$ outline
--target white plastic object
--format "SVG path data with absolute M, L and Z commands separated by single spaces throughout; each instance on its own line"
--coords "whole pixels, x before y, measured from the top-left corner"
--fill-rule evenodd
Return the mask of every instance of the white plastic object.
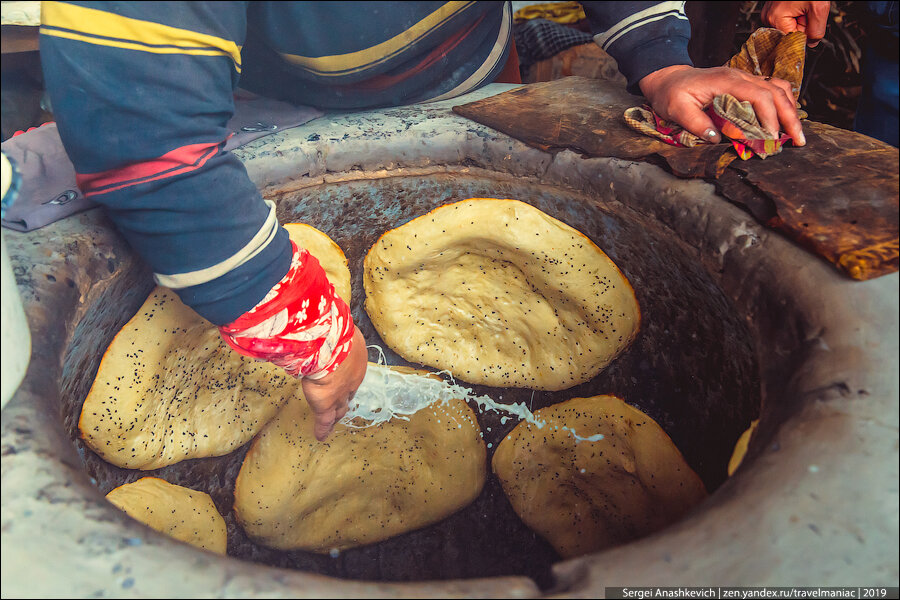
M 0 246 L 2 246 L 2 265 L 0 265 L 0 290 L 2 294 L 0 301 L 0 362 L 0 409 L 2 409 L 18 388 L 26 372 L 31 352 L 31 340 L 28 326 L 2 232 L 0 232 Z M 5 155 L 2 155 L 2 193 L 0 197 L 5 197 L 10 187 L 14 174 L 11 166 Z

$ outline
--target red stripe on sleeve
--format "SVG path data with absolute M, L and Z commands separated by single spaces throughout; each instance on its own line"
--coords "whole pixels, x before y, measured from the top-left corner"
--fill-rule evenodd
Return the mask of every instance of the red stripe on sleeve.
M 76 174 L 76 182 L 86 197 L 95 196 L 139 184 L 179 175 L 199 169 L 212 157 L 217 154 L 223 142 L 187 145 L 171 151 L 157 158 L 102 172 L 90 174 Z
M 348 86 L 355 89 L 377 91 L 395 85 L 432 66 L 454 49 L 470 34 L 478 27 L 486 15 L 481 15 L 476 21 L 460 30 L 428 54 L 425 58 L 405 72 L 391 76 L 385 75 L 379 75 L 358 83 Z

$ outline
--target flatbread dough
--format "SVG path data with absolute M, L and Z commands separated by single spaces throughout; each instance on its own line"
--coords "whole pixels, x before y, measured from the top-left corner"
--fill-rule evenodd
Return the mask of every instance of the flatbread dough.
M 627 347 L 637 334 L 641 315 L 632 287 L 616 266 L 587 236 L 529 205 L 515 200 L 471 199 L 444 206 L 382 235 L 365 258 L 366 311 L 384 341 L 405 359 L 448 371 L 463 381 L 501 387 L 523 387 L 546 390 L 562 390 L 591 379 Z
M 742 462 L 746 454 L 750 440 L 758 425 L 759 419 L 752 421 L 748 429 L 743 432 L 736 443 L 731 457 L 728 464 L 727 469 L 728 476 L 731 476 L 738 468 Z
M 134 482 L 117 487 L 107 494 L 106 499 L 133 518 L 158 531 L 178 540 L 215 553 L 225 554 L 227 549 L 226 524 L 209 495 L 205 493 L 169 483 L 159 478 L 145 477 Z
M 249 536 L 260 544 L 284 550 L 299 549 L 322 553 L 373 543 L 437 522 L 472 502 L 481 491 L 486 475 L 486 451 L 474 413 L 462 399 L 435 403 L 411 415 L 408 421 L 396 418 L 371 428 L 355 429 L 339 423 L 325 442 L 318 442 L 313 435 L 313 416 L 304 398 L 298 396 L 290 401 L 254 441 L 245 458 L 235 485 L 235 514 Z
M 541 430 L 525 420 L 515 427 L 498 446 L 492 465 L 515 511 L 526 524 L 543 537 L 564 557 L 573 557 L 627 542 L 658 530 L 681 518 L 687 511 L 705 498 L 706 492 L 701 480 L 690 468 L 665 432 L 648 416 L 613 396 L 598 396 L 589 398 L 576 398 L 536 411 L 535 416 L 548 422 Z M 604 436 L 599 442 L 580 441 L 562 426 L 570 427 L 582 438 L 600 434 Z
M 275 414 L 288 398 L 300 394 L 300 380 L 289 377 L 280 367 L 240 355 L 227 346 L 214 326 L 185 306 L 171 290 L 157 286 L 135 315 L 116 336 L 106 352 L 80 415 L 79 430 L 86 444 L 106 461 L 123 468 L 151 470 L 189 459 L 224 455 L 247 443 Z M 310 249 L 329 274 L 336 273 L 333 283 L 349 297 L 350 278 L 343 253 L 329 248 L 327 236 L 311 228 L 302 228 L 303 238 L 297 244 L 310 243 Z M 322 246 L 326 253 L 317 255 Z
M 292 240 L 301 248 L 306 248 L 312 255 L 318 259 L 329 280 L 335 287 L 336 293 L 349 305 L 351 298 L 350 272 L 348 266 L 348 262 L 342 250 L 329 236 L 317 229 L 305 224 L 297 223 L 291 223 L 283 225 Z

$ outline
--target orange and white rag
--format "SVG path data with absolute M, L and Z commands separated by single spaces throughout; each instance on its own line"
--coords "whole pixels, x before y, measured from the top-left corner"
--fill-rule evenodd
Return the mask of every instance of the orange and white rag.
M 291 241 L 293 253 L 291 265 L 285 277 L 252 309 L 233 322 L 219 328 L 221 336 L 235 351 L 246 356 L 270 362 L 284 368 L 290 376 L 318 379 L 334 371 L 349 354 L 354 333 L 354 325 L 348 305 L 338 296 L 317 259 L 304 249 L 300 249 Z
M 783 33 L 773 28 L 760 28 L 752 34 L 739 53 L 730 59 L 724 66 L 739 69 L 758 76 L 783 79 L 790 83 L 795 101 L 799 98 L 805 61 L 806 37 L 803 32 Z M 781 132 L 777 138 L 773 138 L 762 128 L 750 103 L 746 101 L 741 102 L 729 94 L 717 95 L 704 110 L 724 136 L 730 140 L 739 157 L 746 160 L 755 155 L 762 158 L 779 153 L 790 137 Z M 632 129 L 674 146 L 691 147 L 711 143 L 688 132 L 675 123 L 661 119 L 649 105 L 627 109 L 624 115 L 625 121 Z M 801 119 L 807 116 L 801 111 Z

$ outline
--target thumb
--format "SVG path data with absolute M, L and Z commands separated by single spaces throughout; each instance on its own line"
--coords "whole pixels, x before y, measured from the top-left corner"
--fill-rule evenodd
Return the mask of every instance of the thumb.
M 828 17 L 827 6 L 823 15 L 820 11 L 812 12 L 808 15 L 808 19 L 806 33 L 809 47 L 813 47 L 817 46 L 820 40 L 825 36 Z
M 796 17 L 784 15 L 785 16 L 778 16 L 773 19 L 772 26 L 776 29 L 784 33 L 788 33 L 801 30 L 800 24 Z
M 336 409 L 332 407 L 323 412 L 319 412 L 315 413 L 315 419 L 314 432 L 315 436 L 318 441 L 324 441 L 334 428 L 334 424 L 336 420 Z
M 686 105 L 676 110 L 673 110 L 670 118 L 676 122 L 689 132 L 711 143 L 717 143 L 721 140 L 721 136 L 711 120 L 700 108 L 694 105 Z

